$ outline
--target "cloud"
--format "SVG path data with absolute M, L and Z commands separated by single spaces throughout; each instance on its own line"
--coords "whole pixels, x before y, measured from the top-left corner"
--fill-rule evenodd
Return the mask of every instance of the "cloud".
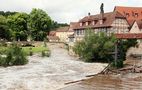
M 76 21 L 87 15 L 88 11 L 89 12 L 92 14 L 96 14 L 100 12 L 100 5 L 103 1 L 104 5 L 104 9 L 106 13 L 107 12 L 113 11 L 114 6 L 141 6 L 142 4 L 142 0 L 0 0 L 0 10 L 9 11 L 10 11 L 28 12 L 29 13 L 32 9 L 33 8 L 40 8 L 46 11 L 49 15 L 53 19 L 56 21 L 60 22 L 67 23 L 71 22 Z

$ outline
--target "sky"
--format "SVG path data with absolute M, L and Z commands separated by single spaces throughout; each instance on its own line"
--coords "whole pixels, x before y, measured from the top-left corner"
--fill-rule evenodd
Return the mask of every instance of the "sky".
M 114 7 L 117 6 L 127 6 L 142 7 L 142 0 L 0 0 L 0 11 L 13 11 L 24 12 L 31 13 L 29 12 L 33 9 L 31 8 L 38 8 L 42 9 L 47 12 L 50 17 L 55 21 L 59 22 L 60 23 L 66 23 L 75 22 L 82 18 L 82 17 L 87 16 L 90 11 L 91 15 L 98 14 L 100 11 L 100 7 L 101 3 L 104 3 L 104 10 L 105 12 L 109 12 L 113 11 Z

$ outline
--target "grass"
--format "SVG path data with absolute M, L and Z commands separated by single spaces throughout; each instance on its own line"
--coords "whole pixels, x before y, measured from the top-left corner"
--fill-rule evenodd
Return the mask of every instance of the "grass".
M 49 49 L 46 47 L 40 46 L 38 47 L 22 47 L 22 48 L 26 55 L 29 55 L 30 51 L 30 48 L 31 48 L 32 53 L 39 53 L 46 50 L 48 51 Z M 6 53 L 6 49 L 9 47 L 0 47 L 0 54 L 5 54 Z
M 22 47 L 23 50 L 28 56 L 30 52 L 30 48 L 31 48 L 32 53 L 39 53 L 43 51 L 48 50 L 48 48 L 47 47 Z

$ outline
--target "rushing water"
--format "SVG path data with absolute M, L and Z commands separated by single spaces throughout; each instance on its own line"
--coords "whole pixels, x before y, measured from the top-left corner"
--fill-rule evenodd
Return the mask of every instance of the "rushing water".
M 76 58 L 69 56 L 66 50 L 60 47 L 60 44 L 51 45 L 51 43 L 49 46 L 51 50 L 51 57 L 47 58 L 48 57 L 43 58 L 38 56 L 39 55 L 35 55 L 31 57 L 27 57 L 29 58 L 29 64 L 22 66 L 15 66 L 4 68 L 5 67 L 0 67 L 0 90 L 56 90 L 67 86 L 63 83 L 66 83 L 72 81 L 79 80 L 85 78 L 86 75 L 95 74 L 101 71 L 106 65 L 107 64 L 93 63 L 85 63 L 77 60 Z

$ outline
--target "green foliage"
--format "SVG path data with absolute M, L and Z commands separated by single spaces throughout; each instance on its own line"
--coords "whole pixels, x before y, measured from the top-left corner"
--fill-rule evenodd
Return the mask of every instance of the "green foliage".
M 7 52 L 6 57 L 2 58 L 4 57 L 1 57 L 1 61 L 0 61 L 2 66 L 8 66 L 19 65 L 23 65 L 28 63 L 28 61 L 24 53 L 20 47 L 18 45 L 14 44 L 10 47 L 9 48 Z
M 48 50 L 43 50 L 41 53 L 42 57 L 46 57 L 44 56 L 49 57 L 50 55 L 50 51 Z
M 126 40 L 119 40 L 118 45 L 118 59 L 125 60 L 126 60 L 126 54 L 127 50 L 131 47 L 135 47 L 133 46 L 137 45 L 137 39 L 128 39 Z
M 5 11 L 0 11 L 0 15 L 7 17 L 11 15 L 13 15 L 17 13 L 18 12 L 12 12 L 8 11 L 4 12 Z
M 33 55 L 35 53 L 39 53 L 45 50 L 49 50 L 47 49 L 49 48 L 40 46 L 38 47 L 22 47 L 22 49 L 25 53 L 27 55 Z
M 87 30 L 86 34 L 83 40 L 80 41 L 76 43 L 73 49 L 75 53 L 85 61 L 88 62 L 97 62 L 95 61 L 104 62 L 113 62 L 112 66 L 115 66 L 116 68 L 120 68 L 123 67 L 123 61 L 126 60 L 126 56 L 127 50 L 131 47 L 135 46 L 137 44 L 137 40 L 135 39 L 129 39 L 125 40 L 121 39 L 122 40 L 118 40 L 113 36 L 115 35 L 109 36 L 108 36 L 104 33 L 93 34 L 95 33 L 90 30 Z M 118 52 L 116 53 L 118 53 L 118 57 L 117 57 L 118 59 L 115 63 L 114 60 L 114 55 L 113 53 L 115 49 L 115 45 L 117 41 Z M 116 62 L 116 65 L 115 64 Z
M 9 41 L 14 40 L 26 41 L 27 39 L 30 40 L 43 41 L 46 37 L 50 30 L 53 29 L 63 26 L 67 26 L 69 25 L 65 23 L 58 23 L 54 21 L 50 18 L 46 12 L 40 9 L 33 9 L 30 14 L 17 12 L 12 12 L 6 11 L 8 12 L 0 11 L 0 39 L 5 39 Z
M 28 25 L 27 27 L 28 22 L 28 18 L 29 18 L 27 14 L 25 13 L 17 13 L 11 16 L 9 16 L 7 22 L 8 20 L 8 25 L 11 31 L 12 37 L 13 35 L 14 40 L 18 41 L 18 40 L 22 41 L 25 40 L 23 41 L 27 40 L 28 32 L 29 32 L 28 29 Z
M 74 49 L 73 49 L 75 53 L 79 55 L 82 59 L 88 62 L 100 61 L 105 62 L 110 61 L 108 60 L 113 60 L 113 59 L 112 55 L 109 55 L 111 54 L 109 53 L 114 51 L 114 44 L 116 41 L 115 37 L 113 35 L 111 36 L 107 36 L 107 35 L 103 33 L 97 34 L 93 33 L 91 30 L 87 30 L 86 34 L 83 40 L 79 42 L 76 43 Z
M 46 12 L 40 9 L 33 9 L 30 14 L 29 25 L 31 31 L 31 35 L 33 39 L 34 40 L 41 41 L 42 40 L 43 42 L 44 38 L 48 35 L 47 34 L 51 28 L 53 24 L 53 22 Z
M 0 37 L 1 39 L 5 39 L 10 40 L 10 32 L 7 24 L 7 20 L 6 17 L 5 17 L 1 15 L 0 16 Z
M 111 67 L 120 68 L 122 68 L 124 66 L 123 61 L 124 60 L 122 60 L 118 59 L 120 60 L 115 61 L 117 62 L 113 61 Z M 115 65 L 115 63 L 116 63 L 116 64 Z

